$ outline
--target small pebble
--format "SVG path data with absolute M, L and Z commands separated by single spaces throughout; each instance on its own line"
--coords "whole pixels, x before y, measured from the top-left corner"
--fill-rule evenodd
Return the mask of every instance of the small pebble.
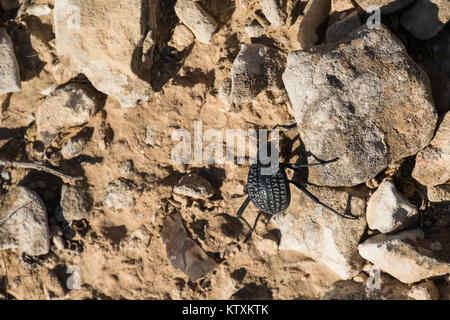
M 10 173 L 6 171 L 5 171 L 1 173 L 1 176 L 4 181 L 9 181 L 11 178 Z

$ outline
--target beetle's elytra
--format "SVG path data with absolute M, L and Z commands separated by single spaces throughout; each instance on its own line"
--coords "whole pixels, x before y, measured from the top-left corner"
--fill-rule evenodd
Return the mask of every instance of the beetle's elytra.
M 288 179 L 285 170 L 287 168 L 297 170 L 302 167 L 306 167 L 324 165 L 338 160 L 338 158 L 332 160 L 309 164 L 304 165 L 279 163 L 278 170 L 272 174 L 262 173 L 262 169 L 268 166 L 264 165 L 257 159 L 256 163 L 252 164 L 249 170 L 247 184 L 243 191 L 248 195 L 244 202 L 241 206 L 237 213 L 237 217 L 245 222 L 250 230 L 244 242 L 248 241 L 255 227 L 262 212 L 272 215 L 284 212 L 289 206 L 291 200 L 291 196 L 289 184 L 293 184 L 308 196 L 311 200 L 336 214 L 344 218 L 351 219 L 357 219 L 358 217 L 351 215 L 345 215 L 337 211 L 325 204 L 303 187 L 295 181 Z M 254 224 L 253 229 L 250 225 L 242 216 L 246 208 L 251 201 L 259 210 L 260 210 Z M 296 125 L 281 126 L 286 129 L 291 129 Z

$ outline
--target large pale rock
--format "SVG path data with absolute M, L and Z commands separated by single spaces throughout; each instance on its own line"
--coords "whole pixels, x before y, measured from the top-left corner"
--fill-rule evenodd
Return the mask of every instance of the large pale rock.
M 217 267 L 217 264 L 187 235 L 180 216 L 178 214 L 174 214 L 166 218 L 161 233 L 161 237 L 166 246 L 166 251 L 168 259 L 174 267 L 180 269 L 194 282 L 205 276 L 211 271 Z
M 298 51 L 289 54 L 286 69 L 283 75 L 283 80 L 291 101 L 301 137 L 306 149 L 318 157 L 327 160 L 339 157 L 339 161 L 323 166 L 310 168 L 308 179 L 315 184 L 335 186 L 353 186 L 367 181 L 385 169 L 389 164 L 405 157 L 413 155 L 430 143 L 435 128 L 437 117 L 429 87 L 429 81 L 425 73 L 407 54 L 401 42 L 385 27 L 370 29 L 364 25 L 352 33 L 344 42 L 337 46 L 323 47 L 308 52 Z
M 319 29 L 321 25 L 327 21 L 330 12 L 331 6 L 331 0 L 310 0 L 304 10 L 305 14 L 300 24 L 298 36 L 298 40 L 303 50 L 307 50 L 317 44 L 321 37 Z
M 20 83 L 20 74 L 18 64 L 15 55 L 12 41 L 5 29 L 0 27 L 0 95 L 2 94 L 20 91 L 21 86 Z
M 447 0 L 416 0 L 412 6 L 401 16 L 400 23 L 402 26 L 416 38 L 420 40 L 427 40 L 438 34 L 444 27 L 450 18 L 450 2 Z
M 49 232 L 46 209 L 44 204 L 38 195 L 34 192 L 25 187 L 19 186 L 11 188 L 1 203 L 0 220 L 0 250 L 18 248 L 28 255 L 35 256 L 43 255 L 48 253 L 50 245 L 49 240 Z
M 409 286 L 397 280 L 383 274 L 381 273 L 379 287 L 374 284 L 372 286 L 365 282 L 359 283 L 354 281 L 348 280 L 339 281 L 333 284 L 323 296 L 321 300 L 408 300 Z M 369 278 L 368 281 L 376 281 Z
M 54 13 L 57 54 L 62 62 L 72 71 L 85 74 L 98 90 L 115 98 L 125 107 L 131 107 L 149 99 L 153 91 L 149 84 L 156 27 L 157 0 L 57 0 L 55 4 Z
M 425 279 L 450 273 L 450 260 L 448 242 L 442 250 L 437 253 L 434 251 L 428 250 L 423 246 L 424 234 L 422 230 L 418 229 L 413 229 L 392 235 L 381 234 L 370 238 L 358 246 L 359 252 L 362 257 L 379 267 L 383 271 L 388 273 L 404 283 L 413 283 Z
M 428 186 L 434 186 L 442 184 L 450 180 L 450 112 L 447 112 L 442 121 L 434 137 L 429 146 L 419 152 L 416 157 L 416 162 L 412 174 L 413 177 L 422 184 Z
M 355 0 L 358 5 L 367 12 L 370 7 L 377 7 L 381 9 L 381 14 L 386 14 L 384 15 L 392 14 L 408 6 L 415 1 L 413 0 Z
M 417 206 L 410 203 L 407 198 L 400 193 L 396 188 L 393 182 L 388 180 L 384 180 L 370 198 L 368 203 L 366 217 L 369 228 L 373 230 L 378 230 L 384 233 L 392 232 L 404 229 L 416 221 L 417 221 L 419 214 Z
M 209 44 L 213 35 L 217 28 L 217 24 L 215 20 L 204 10 L 200 3 L 195 1 L 189 0 L 177 0 L 175 7 L 175 11 L 178 17 L 184 25 L 188 27 L 199 41 L 206 44 Z
M 89 121 L 98 110 L 100 106 L 100 102 L 95 93 L 89 86 L 75 83 L 65 86 L 55 91 L 50 95 L 46 97 L 42 104 L 38 107 L 36 119 L 37 129 L 40 136 L 44 144 L 48 144 L 56 136 L 59 131 L 69 127 L 81 125 Z
M 280 250 L 290 250 L 299 252 L 313 259 L 326 265 L 343 279 L 350 279 L 362 271 L 363 261 L 356 250 L 361 237 L 365 231 L 366 223 L 364 216 L 365 202 L 362 198 L 351 196 L 346 192 L 323 188 L 308 187 L 309 191 L 318 196 L 321 201 L 341 212 L 345 212 L 348 202 L 352 214 L 362 217 L 354 220 L 345 219 L 316 204 L 300 191 L 292 187 L 292 197 L 291 204 L 286 213 L 274 216 L 271 221 L 281 232 Z
M 281 27 L 285 25 L 286 21 L 286 16 L 280 3 L 280 0 L 260 0 L 260 3 L 261 9 L 264 15 L 271 24 L 277 27 Z

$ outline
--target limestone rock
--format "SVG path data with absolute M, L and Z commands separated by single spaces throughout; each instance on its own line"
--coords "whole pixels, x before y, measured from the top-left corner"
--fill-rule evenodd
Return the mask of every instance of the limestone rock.
M 434 137 L 429 146 L 419 152 L 416 157 L 416 162 L 412 174 L 413 177 L 422 184 L 428 186 L 434 186 L 443 184 L 450 180 L 450 112 L 447 112 L 439 126 L 439 127 Z
M 107 207 L 117 209 L 124 209 L 132 207 L 135 205 L 133 184 L 130 181 L 122 179 L 118 179 L 111 182 L 106 186 L 104 193 L 104 202 Z
M 20 76 L 18 64 L 15 56 L 13 44 L 9 36 L 4 28 L 0 27 L 0 95 L 2 94 L 14 92 L 19 92 L 21 88 L 20 80 Z
M 175 7 L 175 11 L 178 17 L 184 25 L 188 27 L 199 41 L 206 44 L 209 44 L 213 35 L 217 28 L 217 24 L 215 20 L 205 11 L 199 2 L 188 0 L 177 0 Z
M 307 50 L 316 45 L 320 38 L 320 36 L 317 32 L 319 27 L 327 20 L 330 12 L 331 6 L 331 0 L 310 0 L 304 10 L 305 14 L 299 28 L 298 40 L 303 50 Z
M 258 1 L 260 2 L 261 9 L 264 15 L 271 24 L 277 27 L 281 27 L 285 25 L 286 21 L 286 16 L 280 3 L 280 0 L 262 0 Z
M 419 245 L 424 238 L 424 234 L 422 230 L 418 229 L 414 229 L 391 235 L 380 234 L 370 238 L 358 246 L 359 252 L 362 257 L 376 265 L 383 271 L 388 273 L 404 283 L 412 283 L 435 276 L 444 275 L 450 272 L 450 262 L 447 254 L 449 250 L 447 243 L 445 248 L 439 252 L 421 249 L 424 248 Z
M 253 20 L 251 24 L 246 27 L 245 29 L 247 33 L 250 38 L 258 38 L 264 35 L 265 34 L 265 30 L 263 26 L 255 19 L 256 20 Z
M 48 144 L 57 134 L 62 129 L 83 124 L 89 121 L 98 110 L 100 105 L 97 97 L 91 88 L 86 85 L 77 84 L 69 84 L 47 96 L 43 103 L 38 107 L 36 120 L 38 132 L 44 144 Z
M 10 189 L 1 204 L 0 221 L 0 250 L 11 249 L 19 249 L 31 256 L 37 256 L 47 254 L 50 246 L 49 237 L 49 230 L 45 205 L 38 195 L 33 191 L 25 187 L 19 186 Z
M 369 228 L 373 230 L 378 230 L 384 233 L 394 232 L 406 228 L 416 221 L 417 221 L 419 212 L 417 207 L 409 202 L 407 198 L 400 193 L 396 188 L 393 182 L 388 180 L 384 180 L 370 198 L 368 203 L 366 217 Z
M 292 197 L 291 204 L 285 214 L 274 216 L 271 221 L 281 234 L 279 249 L 296 251 L 326 265 L 343 279 L 350 279 L 362 271 L 363 261 L 356 250 L 361 237 L 365 231 L 366 223 L 364 216 L 365 202 L 362 198 L 351 196 L 346 192 L 323 188 L 308 187 L 309 192 L 319 195 L 322 202 L 341 212 L 345 212 L 348 202 L 353 215 L 361 217 L 354 220 L 345 219 L 314 203 L 300 191 L 292 187 Z
M 156 28 L 157 0 L 88 0 L 84 1 L 72 0 L 55 1 L 54 13 L 56 45 L 57 53 L 64 65 L 74 72 L 85 74 L 96 89 L 115 98 L 125 107 L 131 107 L 149 99 L 153 91 L 149 84 Z
M 193 34 L 186 26 L 182 25 L 177 25 L 174 30 L 173 33 L 171 40 L 168 45 L 175 47 L 177 50 L 181 51 L 192 44 L 193 43 L 195 39 Z
M 370 29 L 364 25 L 356 30 L 340 46 L 322 47 L 308 52 L 298 51 L 289 54 L 286 69 L 283 75 L 283 80 L 291 101 L 301 137 L 306 149 L 319 158 L 327 160 L 339 157 L 339 161 L 323 166 L 310 168 L 308 178 L 310 182 L 321 185 L 338 186 L 353 186 L 364 182 L 374 177 L 391 163 L 412 155 L 428 145 L 433 135 L 437 120 L 437 115 L 429 88 L 428 78 L 419 66 L 409 57 L 400 41 L 385 27 Z
M 215 192 L 209 181 L 202 177 L 194 174 L 190 174 L 182 177 L 178 183 L 174 188 L 173 192 L 179 195 L 181 195 L 196 199 L 204 199 L 209 198 L 213 196 Z

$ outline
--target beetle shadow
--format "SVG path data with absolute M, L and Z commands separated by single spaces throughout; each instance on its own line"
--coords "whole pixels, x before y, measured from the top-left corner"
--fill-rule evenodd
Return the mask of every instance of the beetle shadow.
M 283 154 L 290 154 L 286 158 L 286 163 L 290 163 L 290 161 L 294 156 L 298 155 L 298 158 L 295 164 L 300 165 L 304 165 L 312 163 L 323 162 L 329 161 L 331 159 L 321 159 L 311 152 L 306 150 L 305 146 L 299 135 L 297 135 L 291 139 L 287 137 L 284 143 L 286 145 L 282 146 Z M 307 167 L 302 167 L 294 170 L 293 180 L 301 183 L 308 184 L 308 173 L 309 171 Z M 294 148 L 294 144 L 299 140 L 299 145 Z M 312 158 L 313 162 L 308 160 Z

